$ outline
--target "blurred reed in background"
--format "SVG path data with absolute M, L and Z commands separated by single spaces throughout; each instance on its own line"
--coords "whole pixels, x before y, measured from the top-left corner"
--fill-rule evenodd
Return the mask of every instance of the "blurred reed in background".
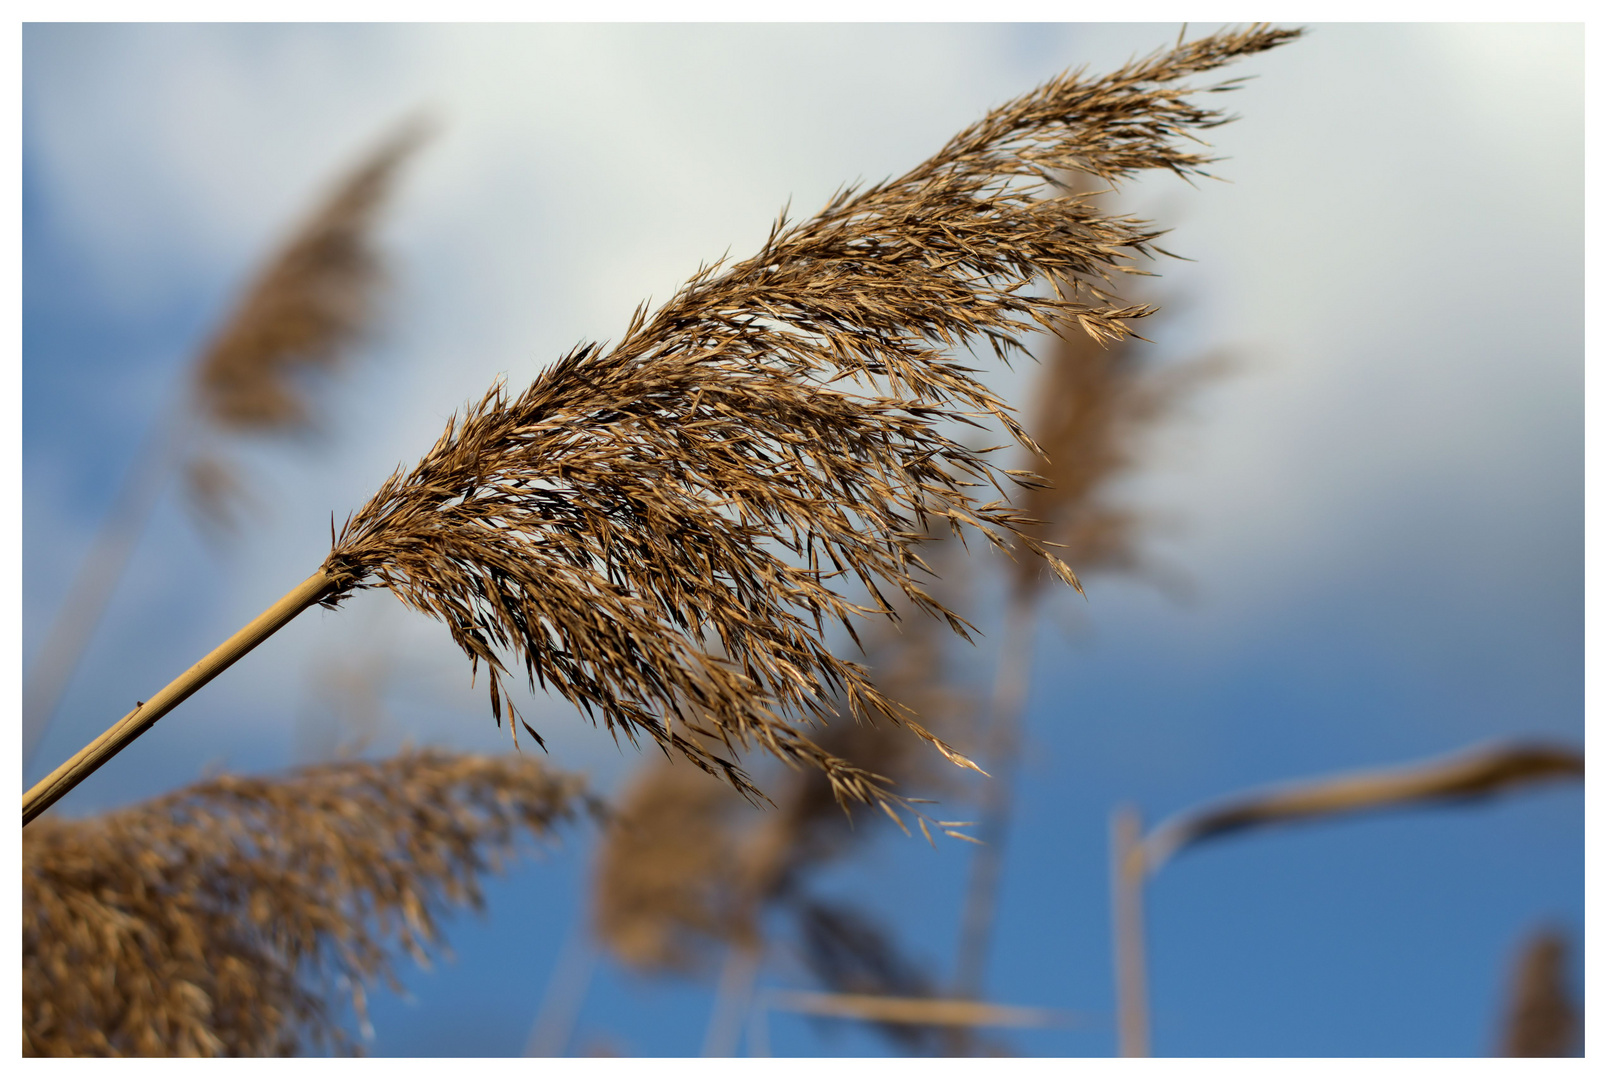
M 391 759 L 321 765 L 276 778 L 219 777 L 132 807 L 83 819 L 48 818 L 23 832 L 23 1047 L 25 1055 L 198 1056 L 282 1055 L 319 1047 L 340 1051 L 361 1049 L 339 1021 L 347 1002 L 366 1028 L 366 988 L 378 978 L 397 988 L 391 957 L 400 951 L 427 965 L 429 947 L 440 943 L 439 920 L 450 909 L 482 906 L 482 878 L 595 805 L 580 779 L 545 769 L 530 759 L 409 750 Z
M 295 437 L 316 427 L 315 383 L 341 365 L 373 324 L 386 274 L 371 235 L 399 170 L 428 133 L 422 122 L 413 119 L 391 134 L 346 177 L 265 263 L 197 360 L 181 397 L 157 418 L 131 464 L 84 562 L 28 670 L 24 698 L 24 766 L 43 737 L 150 516 L 175 469 L 182 472 L 190 504 L 213 529 L 233 529 L 243 502 L 250 501 L 247 485 L 227 459 L 227 444 L 244 436 Z

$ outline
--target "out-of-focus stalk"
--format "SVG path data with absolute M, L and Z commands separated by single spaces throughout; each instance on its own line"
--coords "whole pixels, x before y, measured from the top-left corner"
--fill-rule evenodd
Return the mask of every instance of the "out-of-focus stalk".
M 973 855 L 964 906 L 954 988 L 957 999 L 981 998 L 996 911 L 1006 843 L 1012 815 L 1021 739 L 1020 717 L 1030 680 L 1032 647 L 1036 620 L 1035 597 L 1019 592 L 1013 594 L 1007 611 L 1005 631 L 990 704 L 990 779 L 984 784 L 977 838 L 983 845 Z
M 762 949 L 756 945 L 737 944 L 729 948 L 722 968 L 715 999 L 701 1054 L 705 1057 L 735 1057 L 745 1018 L 752 1005 L 753 991 L 762 961 Z
M 103 519 L 86 559 L 31 664 L 24 691 L 22 760 L 25 769 L 32 760 L 122 574 L 180 455 L 191 425 L 189 411 L 177 408 L 159 420 L 145 438 L 107 516 Z
M 1144 855 L 1141 818 L 1135 807 L 1122 806 L 1113 813 L 1111 823 L 1112 851 L 1112 911 L 1118 1026 L 1118 1054 L 1123 1057 L 1149 1057 L 1149 1026 L 1143 895 L 1147 871 Z

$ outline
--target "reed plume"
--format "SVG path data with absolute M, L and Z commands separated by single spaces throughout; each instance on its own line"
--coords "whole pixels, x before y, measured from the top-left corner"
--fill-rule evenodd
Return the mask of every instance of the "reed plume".
M 426 138 L 428 127 L 414 119 L 395 131 L 333 189 L 332 193 L 265 264 L 200 359 L 193 378 L 197 409 L 209 422 L 229 431 L 283 434 L 306 429 L 315 418 L 302 378 L 310 372 L 333 370 L 372 323 L 386 267 L 371 243 L 374 227 L 399 169 Z
M 1140 446 L 1191 391 L 1224 369 L 1220 361 L 1196 361 L 1156 368 L 1148 351 L 1130 338 L 1104 345 L 1072 323 L 1060 324 L 1031 395 L 1035 405 L 1027 427 L 1043 455 L 1030 463 L 1043 482 L 1027 489 L 1019 500 L 1023 514 L 1033 522 L 1027 527 L 1040 542 L 1055 547 L 1080 572 L 1135 573 L 1146 566 L 1138 544 L 1144 517 L 1115 494 L 1115 486 L 1141 462 Z M 1045 582 L 1039 563 L 1019 558 L 1013 564 L 1014 594 L 1030 600 L 1042 595 Z
M 668 783 L 677 770 L 660 766 L 637 793 L 641 820 L 672 821 L 674 797 L 689 789 L 706 803 L 705 815 L 719 830 L 663 829 L 653 843 L 666 874 L 697 864 L 702 895 L 720 898 L 724 910 L 698 909 L 701 924 L 743 932 L 712 938 L 660 901 L 662 884 L 641 882 L 634 917 L 690 951 L 694 943 L 752 949 L 764 910 L 785 914 L 793 948 L 824 988 L 839 993 L 905 998 L 937 998 L 945 990 L 925 967 L 905 955 L 894 934 L 864 909 L 814 896 L 809 886 L 814 877 L 851 859 L 877 831 L 843 816 L 820 772 L 805 771 L 765 787 L 774 795 L 777 813 L 744 816 L 732 795 L 722 800 L 690 777 Z M 1137 569 L 1138 515 L 1111 495 L 1111 485 L 1136 463 L 1138 443 L 1177 399 L 1200 364 L 1157 371 L 1128 340 L 1102 345 L 1075 325 L 1060 328 L 1032 391 L 1028 430 L 1045 454 L 1037 470 L 1044 483 L 1030 487 L 1022 499 L 1025 526 L 1041 543 L 1056 544 L 1080 572 Z M 980 980 L 965 976 L 980 967 L 993 919 L 1013 773 L 1016 718 L 994 707 L 986 712 L 944 678 L 943 642 L 936 622 L 902 609 L 900 621 L 866 637 L 866 667 L 878 690 L 911 709 L 921 724 L 968 748 L 991 736 L 990 779 L 983 781 L 979 830 L 986 844 L 978 849 L 953 994 L 971 1000 L 981 995 Z M 900 790 L 931 796 L 966 795 L 908 739 L 886 725 L 831 726 L 819 741 L 829 752 L 873 774 L 898 780 Z M 879 1023 L 877 1030 L 907 1053 L 1002 1052 L 963 1027 Z M 1033 601 L 1045 586 L 1040 560 L 1023 558 L 1012 564 L 1018 624 L 1006 627 L 1016 650 L 1026 651 Z M 638 872 L 636 860 L 611 851 L 620 834 L 610 833 L 597 883 L 599 904 L 617 904 Z M 923 562 L 944 571 L 936 585 L 953 583 L 954 546 L 944 532 L 927 534 L 918 550 Z M 611 926 L 599 925 L 604 940 L 621 960 L 636 967 Z M 726 850 L 704 861 L 691 854 L 716 834 Z M 956 600 L 934 586 L 933 591 L 947 609 Z M 1005 666 L 1023 658 L 1006 654 Z
M 813 898 L 804 900 L 797 909 L 801 953 L 816 979 L 834 993 L 877 1000 L 898 999 L 911 1002 L 940 997 L 937 981 L 926 966 L 908 956 L 889 927 L 856 905 Z M 872 1020 L 876 1032 L 908 1055 L 930 1055 L 939 1053 L 945 1044 L 943 1027 L 915 1021 L 922 1016 L 911 1009 L 912 1016 L 903 1020 L 880 1018 Z
M 709 944 L 757 945 L 762 906 L 800 901 L 800 889 L 812 872 L 832 864 L 876 832 L 844 812 L 824 771 L 772 769 L 766 783 L 774 805 L 759 813 L 737 790 L 689 766 L 683 758 L 667 756 L 643 769 L 620 800 L 617 814 L 600 847 L 594 882 L 595 930 L 620 961 L 644 971 L 691 973 L 705 966 Z M 935 619 L 906 618 L 874 625 L 865 637 L 867 673 L 881 692 L 900 701 L 917 720 L 946 738 L 964 742 L 969 712 L 943 676 L 943 636 Z M 927 796 L 956 790 L 917 743 L 889 725 L 847 724 L 830 725 L 819 739 L 823 749 L 884 781 Z M 927 536 L 919 553 L 924 563 L 943 568 L 953 554 L 947 533 Z M 950 606 L 952 576 L 937 581 L 934 599 Z M 910 603 L 894 601 L 903 615 Z
M 600 847 L 592 891 L 592 931 L 618 963 L 647 975 L 708 976 L 723 953 L 727 968 L 758 970 L 761 957 L 775 954 L 773 913 L 791 927 L 786 940 L 819 984 L 834 992 L 904 997 L 930 996 L 935 983 L 922 965 L 906 956 L 887 927 L 855 904 L 819 897 L 808 887 L 811 873 L 833 865 L 845 846 L 831 833 L 847 833 L 845 816 L 828 792 L 823 800 L 808 797 L 829 786 L 819 772 L 802 773 L 791 787 L 777 790 L 779 813 L 760 814 L 728 786 L 676 758 L 646 769 L 622 800 Z M 908 1053 L 937 1049 L 936 1028 L 893 1022 L 877 1027 Z M 735 981 L 722 974 L 722 997 L 751 993 L 752 977 Z M 716 1002 L 715 1017 L 743 1012 L 746 1000 Z
M 481 880 L 521 850 L 520 837 L 543 838 L 590 803 L 580 779 L 546 770 L 529 758 L 459 755 L 426 749 L 375 762 L 349 762 L 308 768 L 278 779 L 222 777 L 128 808 L 84 820 L 48 820 L 23 834 L 23 1049 L 27 1055 L 275 1055 L 317 1045 L 350 1050 L 356 1045 L 337 1021 L 336 1000 L 347 997 L 364 1019 L 365 987 L 380 978 L 395 986 L 390 956 L 404 950 L 422 963 L 440 938 L 438 920 L 450 908 L 482 906 Z
M 732 789 L 677 759 L 668 759 L 643 770 L 621 797 L 598 850 L 591 904 L 593 931 L 619 961 L 642 972 L 690 974 L 707 971 L 712 945 L 727 944 L 751 947 L 759 938 L 759 927 L 743 867 L 743 813 L 751 809 Z
M 79 574 L 29 669 L 25 706 L 24 760 L 36 749 L 143 528 L 175 467 L 182 471 L 190 502 L 207 521 L 226 523 L 247 493 L 236 469 L 228 464 L 222 443 L 243 434 L 284 436 L 307 430 L 315 418 L 306 375 L 338 366 L 372 321 L 385 269 L 371 242 L 377 216 L 402 164 L 425 137 L 426 129 L 416 120 L 398 129 L 360 163 L 265 264 L 197 360 L 185 396 L 160 417 L 141 448 Z
M 374 324 L 387 267 L 372 243 L 375 226 L 401 167 L 429 136 L 429 125 L 415 117 L 398 127 L 353 169 L 265 263 L 200 357 L 192 377 L 193 414 L 201 424 L 184 473 L 191 502 L 207 517 L 220 521 L 230 516 L 229 502 L 238 500 L 244 489 L 218 449 L 219 435 L 295 435 L 313 430 L 318 422 L 309 382 L 340 367 Z
M 493 715 L 515 721 L 502 654 L 511 653 L 531 684 L 550 687 L 635 744 L 643 735 L 757 797 L 734 752 L 747 745 L 825 772 L 838 799 L 892 807 L 900 801 L 876 777 L 825 751 L 804 732 L 837 694 L 855 719 L 901 722 L 961 765 L 971 764 L 876 690 L 859 665 L 834 657 L 823 641 L 825 624 L 890 611 L 880 584 L 963 632 L 965 624 L 930 599 L 911 549 L 929 520 L 978 530 L 993 544 L 1017 543 L 1074 585 L 1072 570 L 1027 532 L 987 457 L 943 433 L 944 425 L 994 419 L 1022 446 L 1035 446 L 1005 404 L 944 350 L 982 342 L 1007 359 L 1030 327 L 1070 317 L 1094 336 L 1117 339 L 1144 310 L 1115 303 L 1104 285 L 1152 251 L 1156 233 L 1141 220 L 1104 215 L 1076 194 L 1049 189 L 1052 174 L 1079 171 L 1113 182 L 1147 168 L 1201 174 L 1210 157 L 1180 144 L 1229 118 L 1191 103 L 1184 79 L 1289 41 L 1299 32 L 1258 27 L 1182 43 L 1094 80 L 1071 72 L 994 111 L 902 178 L 840 193 L 814 218 L 790 226 L 782 215 L 758 256 L 703 269 L 653 316 L 639 308 L 617 346 L 581 345 L 516 396 L 497 385 L 453 423 L 415 469 L 394 474 L 341 531 L 325 564 L 245 631 L 40 784 L 28 807 L 47 805 L 184 697 L 314 602 L 333 604 L 356 588 L 387 586 L 407 605 L 442 620 L 475 669 L 486 666 Z M 856 580 L 868 593 L 864 604 L 837 590 L 841 578 Z M 1002 498 L 982 504 L 972 490 L 992 486 Z M 1030 291 L 1040 277 L 1058 283 L 1048 296 Z

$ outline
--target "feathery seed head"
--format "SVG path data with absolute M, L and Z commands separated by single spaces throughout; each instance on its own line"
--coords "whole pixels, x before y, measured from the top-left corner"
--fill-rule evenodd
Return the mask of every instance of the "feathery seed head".
M 450 906 L 479 906 L 481 877 L 517 851 L 521 833 L 542 837 L 589 802 L 580 779 L 544 770 L 532 759 L 420 751 L 377 762 L 350 762 L 309 768 L 281 779 L 221 777 L 130 808 L 76 821 L 46 816 L 23 833 L 23 1034 L 25 1055 L 268 1055 L 292 1053 L 309 1042 L 352 1047 L 329 1010 L 338 989 L 363 1013 L 364 985 L 376 977 L 390 979 L 389 953 L 399 947 L 419 959 L 438 937 L 437 918 Z
M 195 391 L 202 414 L 221 429 L 257 431 L 293 431 L 309 422 L 309 405 L 292 378 L 298 370 L 331 367 L 368 322 L 383 266 L 370 247 L 375 218 L 398 170 L 428 134 L 422 122 L 411 121 L 390 136 L 344 180 L 263 268 L 208 348 L 195 373 Z
M 994 111 L 901 179 L 839 193 L 811 220 L 778 223 L 755 257 L 703 269 L 652 317 L 640 308 L 617 345 L 578 347 L 516 396 L 497 386 L 463 414 L 413 470 L 395 474 L 343 529 L 324 568 L 345 590 L 386 585 L 406 604 L 442 620 L 476 669 L 485 664 L 494 714 L 513 720 L 504 656 L 633 743 L 645 736 L 757 797 L 735 753 L 756 744 L 785 761 L 821 769 L 839 801 L 900 804 L 881 778 L 828 751 L 805 733 L 839 701 L 853 718 L 901 722 L 959 764 L 970 764 L 881 693 L 861 666 L 835 657 L 822 641 L 826 625 L 895 611 L 883 589 L 962 632 L 966 624 L 930 596 L 914 548 L 930 522 L 979 532 L 997 546 L 1018 545 L 1075 586 L 1076 579 L 1004 498 L 1004 476 L 979 452 L 943 434 L 949 424 L 995 420 L 1022 446 L 1037 450 L 1008 407 L 948 352 L 983 343 L 1007 360 L 1029 330 L 1073 318 L 1094 337 L 1117 338 L 1148 308 L 1123 306 L 1105 286 L 1151 250 L 1157 234 L 1146 222 L 1104 214 L 1089 198 L 1049 182 L 1076 171 L 1114 182 L 1145 168 L 1197 174 L 1210 159 L 1177 144 L 1228 118 L 1191 104 L 1181 79 L 1282 44 L 1299 32 L 1259 28 L 1210 36 L 1129 64 L 1102 80 L 1069 73 Z M 864 587 L 864 602 L 849 599 L 847 581 Z M 976 488 L 995 487 L 1000 499 L 982 502 Z M 1052 296 L 1031 291 L 1037 280 L 1053 282 Z

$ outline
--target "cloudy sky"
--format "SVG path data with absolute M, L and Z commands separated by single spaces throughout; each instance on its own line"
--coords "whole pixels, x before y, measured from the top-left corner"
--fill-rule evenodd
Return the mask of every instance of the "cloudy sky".
M 1144 328 L 1165 360 L 1227 355 L 1234 372 L 1200 392 L 1154 443 L 1129 497 L 1153 515 L 1148 554 L 1188 588 L 1181 599 L 1142 581 L 1093 579 L 1088 602 L 1057 601 L 1042 621 L 1028 720 L 1037 765 L 1026 781 L 991 989 L 998 999 L 1103 1014 L 1105 1026 L 1021 1037 L 1029 1054 L 1102 1054 L 1111 1049 L 1103 835 L 1110 806 L 1131 798 L 1153 818 L 1248 784 L 1439 754 L 1493 737 L 1583 738 L 1583 31 L 1576 26 L 1330 26 L 1231 72 L 1256 77 L 1228 100 L 1243 119 L 1212 134 L 1224 183 L 1149 178 L 1127 189 L 1123 206 L 1173 229 L 1157 294 L 1165 309 Z M 664 298 L 705 260 L 755 249 L 783 204 L 807 214 L 844 182 L 900 174 L 981 113 L 1071 65 L 1101 70 L 1172 40 L 1175 26 L 952 26 L 28 26 L 24 40 L 23 657 L 37 648 L 131 456 L 255 264 L 337 173 L 405 115 L 424 109 L 441 129 L 402 182 L 381 236 L 394 270 L 384 326 L 324 400 L 326 433 L 306 445 L 244 450 L 262 509 L 234 542 L 208 540 L 173 496 L 158 511 L 26 780 L 43 773 L 318 566 L 329 527 L 433 441 L 450 413 L 501 376 L 517 388 L 577 341 L 617 337 L 638 301 Z M 1407 815 L 1239 841 L 1170 868 L 1152 895 L 1156 1049 L 1173 1054 L 1481 1054 L 1490 1047 L 1504 969 L 1521 935 L 1546 918 L 1583 937 L 1583 808 L 1578 790 L 1557 790 L 1472 809 Z M 62 805 L 83 812 L 154 794 L 214 768 L 279 768 L 321 747 L 319 688 L 341 665 L 387 665 L 382 749 L 409 737 L 468 748 L 504 746 L 445 631 L 373 592 L 338 613 L 311 612 L 176 712 Z M 408 981 L 415 1003 L 386 998 L 376 1013 L 376 1053 L 517 1053 L 576 905 L 586 838 L 497 890 L 487 921 L 454 927 L 458 963 Z M 695 1054 L 709 994 L 603 973 L 580 1022 L 632 1054 Z M 940 969 L 948 962 L 964 854 L 890 843 L 871 883 L 920 882 L 920 899 L 889 901 Z M 606 790 L 637 764 L 560 702 L 530 701 L 557 764 L 589 770 Z M 875 1041 L 782 1021 L 773 1034 L 778 1053 L 880 1053 Z M 993 383 L 1020 400 L 1032 374 L 996 371 Z M 984 681 L 999 634 L 989 634 L 968 662 Z M 984 619 L 996 566 L 976 565 Z

